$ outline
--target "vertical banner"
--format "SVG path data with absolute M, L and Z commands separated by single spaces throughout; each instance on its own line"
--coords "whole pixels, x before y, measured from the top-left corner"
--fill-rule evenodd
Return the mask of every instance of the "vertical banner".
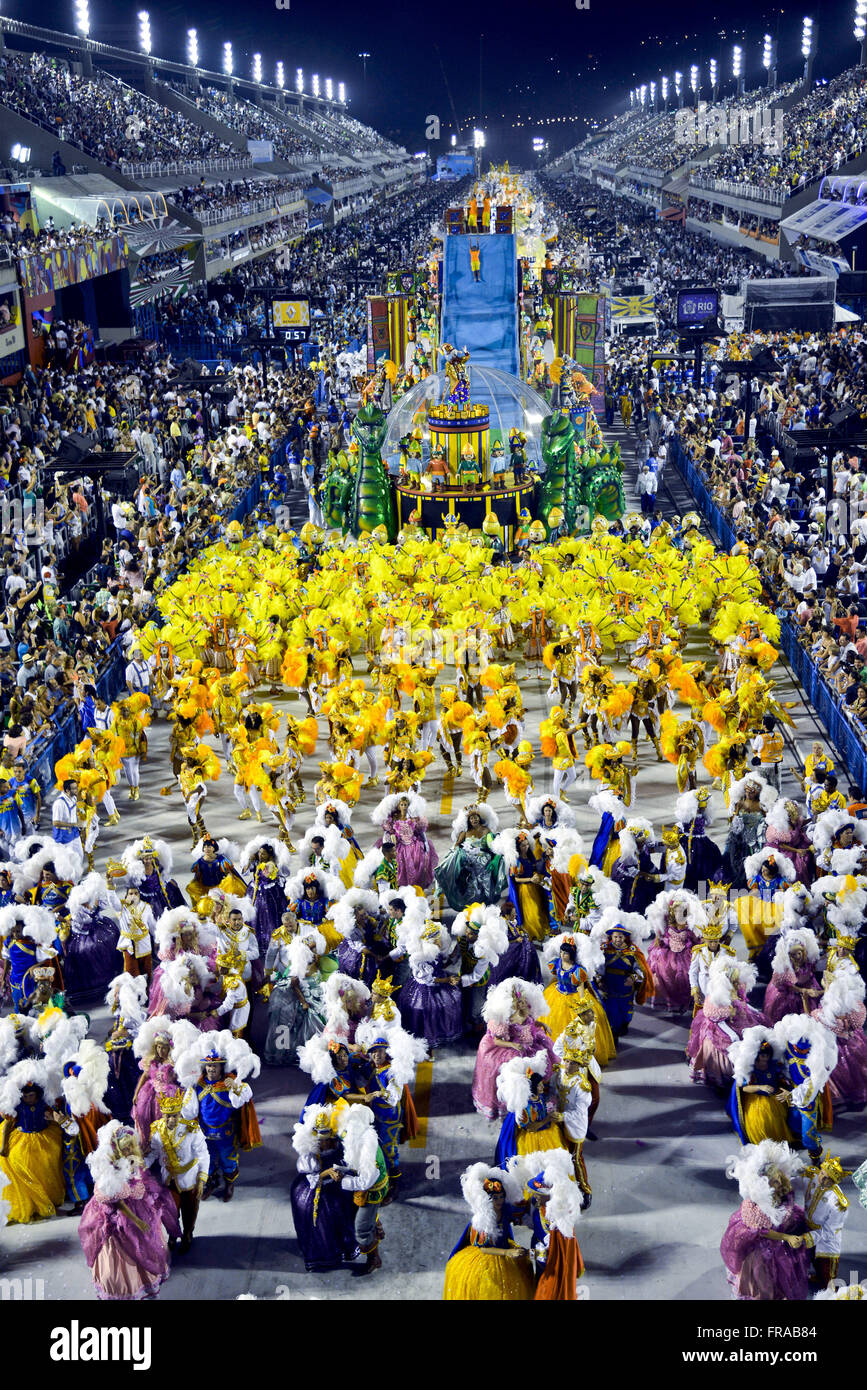
M 575 357 L 576 339 L 576 296 L 555 294 L 551 298 L 553 313 L 553 328 L 552 335 L 558 356 Z
M 405 364 L 406 347 L 409 337 L 409 319 L 410 297 L 406 295 L 391 295 L 386 299 L 388 324 L 388 356 L 402 369 Z
M 367 303 L 367 361 L 368 371 L 373 371 L 378 363 L 389 355 L 389 327 L 386 298 L 368 296 Z

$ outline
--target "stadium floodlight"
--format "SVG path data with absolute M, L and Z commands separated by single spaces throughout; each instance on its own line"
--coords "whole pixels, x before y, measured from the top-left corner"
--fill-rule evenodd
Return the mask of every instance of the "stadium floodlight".
M 475 129 L 473 133 L 473 140 L 474 148 L 478 150 L 485 147 L 486 139 L 485 134 L 482 130 Z
M 862 66 L 867 64 L 867 0 L 855 0 L 854 37 L 861 43 L 861 49 L 859 62 Z
M 743 70 L 743 51 L 740 45 L 734 44 L 732 51 L 732 73 L 735 78 L 739 78 Z
M 262 59 L 260 53 L 254 53 L 252 61 L 252 73 L 253 79 L 257 84 L 261 84 L 262 80 Z
M 226 41 L 223 45 L 223 71 L 226 76 L 232 76 L 233 72 L 233 52 L 231 42 Z
M 296 92 L 303 93 L 304 89 L 304 77 L 303 70 L 299 67 L 296 71 L 296 77 L 295 84 Z
M 709 78 L 711 87 L 715 89 L 717 85 L 718 66 L 716 58 L 709 61 Z
M 199 53 L 197 31 L 194 27 L 187 31 L 187 60 L 190 67 L 197 68 L 199 61 Z
M 766 33 L 763 40 L 762 65 L 769 70 L 773 63 L 773 40 L 771 35 Z
M 24 146 L 17 142 L 11 149 L 11 159 L 16 163 L 24 165 L 28 164 L 31 156 L 31 148 Z
M 324 83 L 325 95 L 328 101 L 333 101 L 333 82 L 331 78 L 326 78 Z
M 345 83 L 342 82 L 338 84 L 338 101 L 342 104 L 346 104 L 346 90 Z
M 682 89 L 683 74 L 679 71 L 675 71 L 674 76 L 674 86 L 676 94 L 679 96 Z
M 451 146 L 454 147 L 457 145 L 457 136 L 454 132 L 451 136 Z
M 813 20 L 809 17 L 804 17 L 802 25 L 801 50 L 804 60 L 808 60 L 814 55 L 814 31 Z
M 285 86 L 284 65 L 282 61 L 278 61 L 276 64 L 275 75 L 276 85 L 281 91 Z
M 647 90 L 647 84 L 642 84 L 639 88 L 639 96 L 642 107 L 646 104 Z
M 661 76 L 661 94 L 663 102 L 666 103 L 668 98 L 669 84 L 667 76 Z
M 656 101 L 656 81 L 651 81 L 649 85 L 651 107 L 655 109 Z
M 543 138 L 539 137 L 533 137 L 532 145 L 533 150 L 538 153 L 544 150 L 545 146 L 545 142 Z
M 312 95 L 317 98 L 320 96 L 320 79 L 318 75 L 314 74 L 312 78 Z
M 691 65 L 690 70 L 690 88 L 694 95 L 699 91 L 699 69 L 697 65 Z
M 74 6 L 76 31 L 85 38 L 90 34 L 89 0 L 75 0 Z
M 143 10 L 138 12 L 139 32 L 139 45 L 142 52 L 150 56 L 152 49 L 152 44 L 149 11 Z

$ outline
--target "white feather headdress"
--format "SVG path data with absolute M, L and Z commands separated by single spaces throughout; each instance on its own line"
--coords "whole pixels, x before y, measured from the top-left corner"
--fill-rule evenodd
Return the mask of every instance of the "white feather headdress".
M 618 928 L 625 932 L 636 946 L 642 948 L 653 939 L 654 929 L 643 914 L 626 912 L 617 907 L 607 907 L 601 914 L 598 920 L 591 929 L 590 940 L 601 949 L 608 931 Z
M 803 822 L 805 815 L 805 807 L 796 802 L 792 798 L 780 797 L 774 804 L 767 813 L 766 818 L 767 826 L 782 834 L 788 834 L 791 828 L 787 809 L 790 804 L 795 805 Z
M 699 814 L 703 814 L 706 830 L 712 825 L 715 819 L 717 810 L 716 798 L 709 796 L 704 806 L 700 806 L 697 791 L 691 790 L 680 794 L 677 798 L 675 804 L 675 820 L 678 825 L 683 827 L 691 823 Z
M 334 1038 L 349 1039 L 350 1023 L 347 1005 L 351 1001 L 358 1005 L 368 1004 L 371 996 L 369 988 L 362 982 L 339 972 L 334 972 L 328 977 L 323 990 L 326 1014 L 325 1038 Z
M 169 951 L 176 948 L 181 931 L 187 927 L 195 929 L 200 952 L 208 953 L 213 947 L 217 940 L 216 930 L 211 922 L 204 918 L 199 918 L 192 909 L 187 907 L 179 907 L 163 912 L 156 922 L 155 937 L 159 957 L 162 961 Z
M 740 988 L 745 994 L 754 988 L 757 978 L 756 966 L 727 955 L 720 955 L 715 957 L 708 971 L 708 983 L 706 993 L 706 1002 L 716 1006 L 726 1006 L 731 1004 Z
M 246 842 L 238 860 L 233 860 L 243 874 L 253 870 L 253 861 L 263 847 L 268 847 L 281 874 L 287 875 L 291 874 L 291 854 L 285 845 L 275 836 L 259 835 Z
M 565 828 L 574 830 L 576 823 L 575 813 L 572 807 L 551 795 L 543 795 L 526 799 L 526 817 L 532 827 L 539 827 L 542 823 L 543 808 L 546 804 L 550 805 L 556 813 L 556 825 L 550 828 L 555 829 Z
M 562 944 L 567 941 L 574 945 L 577 965 L 583 968 L 591 981 L 604 967 L 604 956 L 598 941 L 583 933 L 563 932 L 548 940 L 543 947 L 543 960 L 550 965 L 558 958 Z
M 814 901 L 811 891 L 803 883 L 796 882 L 783 891 L 782 904 L 781 932 L 784 934 L 788 931 L 800 928 L 803 922 L 810 919 L 817 912 L 817 905 Z
M 741 1039 L 730 1044 L 728 1048 L 728 1055 L 733 1065 L 734 1080 L 738 1086 L 747 1085 L 752 1074 L 759 1050 L 766 1043 L 771 1047 L 775 1058 L 780 1061 L 784 1052 L 780 1043 L 774 1038 L 773 1029 L 760 1025 L 747 1028 Z
M 35 888 L 44 867 L 51 862 L 59 879 L 65 882 L 78 883 L 83 873 L 83 860 L 77 852 L 55 841 L 48 835 L 32 835 L 16 843 L 14 851 L 17 864 L 12 862 L 4 866 L 11 872 L 15 893 L 21 896 Z M 30 852 L 39 846 L 35 853 Z
M 144 838 L 135 841 L 124 849 L 121 859 L 127 870 L 127 878 L 133 884 L 140 884 L 145 875 L 140 855 L 145 843 Z M 171 877 L 173 862 L 172 852 L 167 842 L 158 838 L 148 837 L 161 873 L 166 880 Z
M 90 911 L 99 908 L 102 914 L 116 922 L 119 905 L 119 899 L 109 888 L 104 876 L 95 872 L 89 874 L 71 890 L 67 903 L 68 909 L 74 925 Z
M 344 889 L 342 882 L 336 875 L 327 873 L 321 869 L 309 866 L 302 869 L 287 880 L 284 890 L 288 902 L 299 902 L 304 896 L 305 880 L 312 876 L 316 879 L 326 899 L 329 903 L 335 902 L 343 895 Z
M 740 779 L 733 781 L 729 788 L 728 806 L 731 813 L 743 795 L 745 789 L 748 784 L 756 784 L 759 789 L 759 804 L 766 815 L 778 800 L 778 795 L 776 789 L 768 784 L 762 776 L 753 771 L 749 771 Z
M 792 1182 L 802 1172 L 804 1165 L 800 1158 L 787 1143 L 765 1139 L 758 1145 L 746 1144 L 739 1153 L 728 1157 L 725 1176 L 735 1179 L 738 1183 L 741 1200 L 753 1202 L 775 1226 L 782 1221 L 788 1209 L 785 1205 L 776 1205 L 768 1174 L 780 1172 Z
M 318 805 L 315 814 L 315 822 L 320 825 L 324 824 L 324 818 L 329 809 L 335 813 L 341 829 L 351 829 L 351 808 L 344 801 L 334 798 L 330 798 Z
M 356 865 L 353 875 L 353 885 L 359 889 L 370 889 L 373 879 L 373 875 L 383 862 L 384 858 L 383 850 L 376 846 L 368 851 Z
M 323 842 L 323 856 L 328 864 L 328 873 L 339 877 L 341 863 L 348 855 L 350 846 L 338 827 L 334 825 L 325 826 L 314 823 L 305 833 L 298 845 L 297 852 L 293 858 L 291 871 L 293 875 L 304 872 L 305 868 L 309 867 L 309 856 L 313 853 L 312 842 L 314 838 L 321 838 Z
M 533 840 L 526 830 L 522 830 L 515 828 L 505 828 L 499 831 L 492 844 L 492 848 L 494 853 L 502 856 L 506 870 L 509 871 L 517 865 L 519 857 L 517 846 L 517 838 L 522 835 L 528 842 L 532 853 L 535 853 L 535 845 Z
M 76 1053 L 69 1060 L 80 1068 L 78 1075 L 70 1075 L 63 1078 L 61 1085 L 62 1091 L 72 1113 L 76 1117 L 86 1115 L 92 1107 L 105 1110 L 104 1101 L 109 1074 L 109 1058 L 104 1048 L 100 1047 L 91 1039 L 83 1039 Z
M 234 1037 L 231 1031 L 227 1029 L 202 1033 L 185 1045 L 172 1062 L 180 1085 L 184 1089 L 190 1088 L 198 1082 L 203 1070 L 203 1058 L 208 1054 L 215 1054 L 224 1061 L 226 1074 L 234 1073 L 240 1082 L 259 1076 L 261 1065 L 259 1059 L 246 1042 L 242 1039 Z
M 781 935 L 777 942 L 772 962 L 772 969 L 775 974 L 781 975 L 791 970 L 791 965 L 789 954 L 792 949 L 799 946 L 805 950 L 808 962 L 813 963 L 817 961 L 819 956 L 819 946 L 814 932 L 809 928 L 794 928 Z
M 703 905 L 695 893 L 684 889 L 678 889 L 660 893 L 648 907 L 645 914 L 647 924 L 657 936 L 661 936 L 668 925 L 668 912 L 671 906 L 682 906 L 686 911 L 686 927 L 697 933 L 707 924 L 707 915 Z
M 0 910 L 0 937 L 6 938 L 17 921 L 23 922 L 25 933 L 40 947 L 50 949 L 57 934 L 57 925 L 53 915 L 48 909 L 32 905 L 10 904 Z
M 399 802 L 405 798 L 409 803 L 408 813 L 411 818 L 430 821 L 431 815 L 428 803 L 419 794 L 407 792 L 388 795 L 383 798 L 370 815 L 371 823 L 376 826 L 382 826 L 387 819 L 396 812 Z
M 362 907 L 375 918 L 379 913 L 380 901 L 376 892 L 355 887 L 346 891 L 333 906 L 331 913 L 332 924 L 339 935 L 344 938 L 350 934 L 354 927 L 354 916 L 356 907 Z
M 855 845 L 867 845 L 867 822 L 857 820 L 844 811 L 828 810 L 818 816 L 808 832 L 815 851 L 818 854 L 829 848 L 833 840 L 845 827 L 852 828 Z
M 809 1104 L 821 1093 L 837 1064 L 838 1052 L 835 1037 L 827 1027 L 814 1016 L 790 1014 L 776 1023 L 773 1030 L 775 1041 L 784 1048 L 804 1040 L 810 1045 L 805 1062 L 810 1078 L 803 1082 L 790 1093 L 790 1103 L 796 1106 Z
M 10 1014 L 0 1019 L 0 1075 L 8 1071 L 18 1060 L 20 1047 L 30 1050 L 37 1050 L 38 1041 L 35 1029 L 35 1021 L 22 1014 Z
M 497 1181 L 503 1183 L 507 1200 L 518 1201 L 523 1188 L 523 1178 L 519 1172 L 508 1173 L 504 1170 L 479 1162 L 468 1167 L 461 1176 L 461 1186 L 464 1198 L 470 1209 L 470 1223 L 474 1229 L 491 1238 L 497 1236 L 498 1224 L 491 1195 L 484 1190 L 485 1181 Z
M 831 981 L 825 991 L 814 1017 L 830 1028 L 839 1019 L 857 1013 L 864 1004 L 865 996 L 865 984 L 857 969 L 842 970 L 837 967 L 832 974 Z
M 148 1018 L 141 1025 L 133 1042 L 133 1051 L 136 1058 L 151 1060 L 153 1055 L 153 1047 L 158 1038 L 163 1037 L 171 1044 L 171 1058 L 176 1057 L 183 1049 L 190 1046 L 200 1032 L 189 1019 L 172 1020 L 166 1015 L 156 1015 Z
M 28 1083 L 39 1086 L 43 1092 L 43 1097 L 48 1105 L 55 1100 L 59 1085 L 58 1077 L 42 1059 L 25 1059 L 14 1064 L 0 1082 L 0 1114 L 12 1117 L 21 1101 L 22 1091 Z
M 319 1140 L 316 1134 L 316 1124 L 319 1116 L 324 1115 L 331 1123 L 334 1112 L 334 1106 L 330 1103 L 317 1105 L 315 1104 L 306 1106 L 299 1122 L 294 1125 L 292 1144 L 299 1157 L 306 1157 L 319 1152 Z
M 578 832 L 571 828 L 557 826 L 550 832 L 541 827 L 537 828 L 537 834 L 544 850 L 549 851 L 553 848 L 550 862 L 552 870 L 564 874 L 569 872 L 571 862 L 575 856 L 584 856 L 584 844 Z
M 757 875 L 765 863 L 773 859 L 777 873 L 789 883 L 794 883 L 796 875 L 795 868 L 791 861 L 782 851 L 772 847 L 767 847 L 747 857 L 744 862 L 744 871 L 748 881 Z
M 427 1059 L 428 1051 L 426 1042 L 409 1033 L 394 1019 L 389 1025 L 380 1020 L 368 1019 L 359 1024 L 356 1034 L 356 1043 L 368 1050 L 378 1038 L 386 1038 L 390 1057 L 390 1070 L 398 1087 L 406 1086 L 414 1079 L 417 1065 Z
M 610 791 L 603 789 L 593 794 L 588 801 L 588 807 L 601 817 L 605 815 L 611 815 L 616 823 L 628 819 L 628 810 L 623 801 Z
M 471 810 L 477 812 L 488 832 L 496 836 L 499 830 L 499 820 L 493 809 L 486 803 L 474 804 L 461 810 L 453 822 L 451 834 L 451 842 L 454 846 L 459 836 L 467 830 L 468 814 Z
M 367 1105 L 351 1104 L 339 1112 L 337 1123 L 338 1132 L 343 1142 L 344 1161 L 358 1176 L 364 1187 L 372 1187 L 377 1180 L 378 1172 L 376 1158 L 378 1139 L 373 1122 L 373 1116 Z
M 238 866 L 241 853 L 241 848 L 239 844 L 227 838 L 216 839 L 218 853 L 222 855 L 231 862 L 234 866 Z M 194 862 L 204 857 L 205 837 L 201 838 L 197 843 L 192 852 L 192 858 Z M 209 840 L 217 837 L 208 836 Z
M 165 963 L 162 968 L 160 983 L 166 1004 L 184 1015 L 190 1011 L 195 990 L 201 990 L 214 981 L 214 977 L 201 956 L 191 953 L 183 953 L 173 960 Z
M 112 1120 L 99 1128 L 97 1148 L 85 1158 L 93 1179 L 95 1191 L 102 1197 L 113 1201 L 126 1194 L 129 1183 L 138 1176 L 144 1165 L 144 1161 L 140 1155 L 133 1155 L 123 1158 L 116 1154 L 115 1145 L 118 1139 L 125 1135 L 135 1136 L 135 1131 L 117 1120 Z
M 114 1018 L 122 1017 L 130 1035 L 135 1037 L 145 1020 L 148 990 L 148 981 L 146 976 L 132 976 L 123 971 L 110 982 L 105 998 L 105 1002 L 111 1010 Z
M 531 1078 L 535 1075 L 544 1075 L 548 1072 L 549 1062 L 548 1052 L 541 1048 L 533 1057 L 518 1056 L 504 1063 L 501 1067 L 497 1077 L 497 1097 L 513 1115 L 519 1115 L 527 1106 L 531 1093 Z
M 582 1205 L 582 1195 L 575 1179 L 574 1159 L 568 1152 L 560 1147 L 540 1152 L 518 1155 L 509 1160 L 509 1168 L 521 1174 L 525 1186 L 533 1179 L 542 1183 L 542 1190 L 547 1196 L 545 1211 L 547 1224 L 568 1239 L 573 1237 L 580 1217 Z
M 529 1009 L 529 1017 L 533 1019 L 543 1018 L 551 1011 L 541 985 L 529 982 L 517 977 L 509 977 L 489 989 L 482 1010 L 482 1015 L 487 1024 L 507 1024 L 517 1002 L 524 1001 Z
M 655 842 L 655 834 L 651 822 L 644 818 L 630 816 L 625 827 L 619 832 L 620 858 L 623 862 L 632 862 L 638 860 L 638 849 L 636 839 L 638 835 L 643 833 L 651 842 Z
M 498 907 L 476 903 L 472 905 L 456 916 L 451 925 L 452 936 L 461 940 L 472 928 L 478 932 L 472 948 L 477 960 L 487 960 L 491 966 L 496 965 L 508 946 L 508 936 L 507 927 Z

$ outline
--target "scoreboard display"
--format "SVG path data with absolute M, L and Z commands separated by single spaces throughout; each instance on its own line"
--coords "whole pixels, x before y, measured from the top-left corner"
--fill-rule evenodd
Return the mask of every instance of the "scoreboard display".
M 677 292 L 677 328 L 691 328 L 700 327 L 716 321 L 719 310 L 719 294 L 717 290 L 707 289 L 688 289 Z
M 272 323 L 274 331 L 282 335 L 285 340 L 292 342 L 308 341 L 310 330 L 310 302 L 308 298 L 282 298 L 272 298 Z

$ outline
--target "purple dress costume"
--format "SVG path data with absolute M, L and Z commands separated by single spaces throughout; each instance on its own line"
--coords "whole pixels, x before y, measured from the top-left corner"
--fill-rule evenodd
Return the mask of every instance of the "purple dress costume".
M 396 840 L 397 876 L 398 887 L 409 886 L 427 888 L 433 881 L 434 871 L 438 862 L 437 852 L 427 838 L 427 821 L 421 817 L 400 818 L 395 815 L 387 818 L 383 824 L 383 832 L 390 835 Z
M 174 879 L 164 879 L 162 872 L 157 869 L 151 875 L 146 875 L 135 885 L 139 891 L 142 901 L 150 907 L 156 921 L 164 912 L 187 905 L 186 899 Z
M 399 1005 L 404 1027 L 417 1037 L 426 1039 L 431 1048 L 461 1040 L 463 1033 L 461 986 L 435 983 L 436 979 L 449 973 L 460 974 L 460 963 L 454 964 L 454 952 L 448 958 L 440 954 L 432 961 L 423 961 L 414 966 L 412 976 L 402 988 L 399 1000 Z
M 809 1278 L 811 1267 L 811 1252 L 803 1246 L 793 1250 L 785 1241 L 767 1239 L 766 1232 L 771 1229 L 788 1234 L 806 1234 L 807 1224 L 804 1213 L 790 1197 L 785 1204 L 785 1214 L 780 1224 L 774 1226 L 760 1209 L 750 1201 L 744 1200 L 730 1219 L 720 1247 L 729 1282 L 737 1299 L 744 1301 L 800 1301 L 810 1298 Z
M 254 926 L 261 956 L 263 961 L 273 932 L 281 924 L 282 916 L 287 911 L 288 904 L 276 865 L 270 862 L 266 864 L 257 864 L 253 870 L 253 883 L 251 895 L 255 908 Z
M 169 1239 L 181 1235 L 178 1213 L 171 1191 L 158 1182 L 148 1171 L 144 1170 L 127 1182 L 118 1197 L 104 1198 L 97 1189 L 86 1205 L 79 1224 L 79 1238 L 90 1269 L 98 1299 L 133 1301 L 155 1296 L 170 1272 Z M 122 1202 L 145 1227 L 143 1232 L 121 1208 Z
M 508 947 L 495 967 L 491 967 L 488 988 L 492 988 L 503 980 L 512 977 L 523 979 L 530 983 L 541 983 L 543 979 L 539 955 L 534 943 L 524 928 L 516 922 L 509 922 L 507 930 Z
M 318 1157 L 311 1155 L 299 1159 L 298 1172 L 291 1186 L 290 1197 L 295 1231 L 308 1272 L 334 1269 L 351 1260 L 357 1249 L 354 1233 L 354 1218 L 358 1209 L 353 1202 L 353 1194 L 344 1190 L 340 1184 L 330 1181 L 320 1184 L 318 1180 L 320 1165 Z
M 655 992 L 651 1002 L 652 1007 L 677 1011 L 684 1011 L 691 1007 L 692 1002 L 689 976 L 692 948 L 700 938 L 689 928 L 668 925 L 647 952 L 647 962 L 653 976 Z
M 707 999 L 693 1020 L 686 1051 L 692 1080 L 717 1087 L 729 1087 L 734 1070 L 727 1051 L 732 1042 L 742 1037 L 746 1028 L 766 1024 L 765 1016 L 751 1007 L 740 992 L 728 1006 L 710 1004 Z
M 175 1090 L 178 1086 L 177 1078 L 171 1063 L 159 1063 L 155 1059 L 146 1064 L 139 1062 L 140 1069 L 145 1073 L 145 1078 L 132 1105 L 132 1118 L 138 1138 L 142 1146 L 149 1144 L 152 1124 L 160 1118 L 157 1090 Z
M 69 936 L 64 944 L 63 971 L 66 995 L 71 999 L 97 993 L 103 995 L 109 983 L 118 972 L 118 926 L 95 908 L 81 915 L 71 924 Z
M 800 821 L 796 827 L 789 827 L 784 831 L 779 831 L 769 824 L 766 829 L 765 836 L 766 846 L 781 854 L 791 862 L 795 869 L 796 881 L 808 886 L 812 883 L 814 876 L 812 846 Z M 780 848 L 784 844 L 796 846 L 795 852 Z
M 867 1039 L 863 1031 L 867 1012 L 863 1003 L 850 1012 L 827 1021 L 820 1008 L 813 1011 L 815 1016 L 834 1034 L 838 1051 L 837 1063 L 828 1081 L 828 1088 L 834 1107 L 844 1104 L 859 1108 L 867 1104 Z
M 788 1014 L 799 1014 L 803 1011 L 802 996 L 796 992 L 796 985 L 805 988 L 820 988 L 819 982 L 812 967 L 808 965 L 795 973 L 790 967 L 781 973 L 774 973 L 767 987 L 763 1004 L 763 1011 L 770 1024 L 775 1024 Z
M 548 1056 L 545 1078 L 550 1078 L 555 1061 L 552 1039 L 546 1029 L 538 1021 L 530 1020 L 524 1023 L 489 1023 L 478 1049 L 472 1086 L 473 1101 L 477 1111 L 489 1119 L 504 1118 L 507 1109 L 497 1096 L 497 1079 L 502 1064 L 519 1056 L 531 1057 L 539 1050 L 545 1050 Z M 519 1044 L 518 1049 L 497 1046 L 497 1039 Z

